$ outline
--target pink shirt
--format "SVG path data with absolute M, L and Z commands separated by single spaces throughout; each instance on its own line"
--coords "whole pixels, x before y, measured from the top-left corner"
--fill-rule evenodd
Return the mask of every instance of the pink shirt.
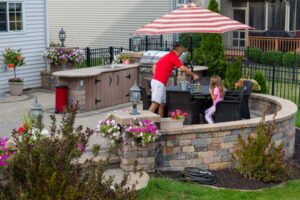
M 218 87 L 215 87 L 213 93 L 215 96 L 216 97 L 214 101 L 213 102 L 213 106 L 215 106 L 218 102 L 223 100 Z

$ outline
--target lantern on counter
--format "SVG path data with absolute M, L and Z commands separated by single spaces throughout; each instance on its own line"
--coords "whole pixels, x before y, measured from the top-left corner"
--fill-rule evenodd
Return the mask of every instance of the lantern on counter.
M 31 120 L 36 120 L 39 116 L 43 116 L 43 111 L 42 107 L 38 102 L 37 97 L 35 97 L 35 100 L 31 107 L 29 112 L 29 116 Z
M 130 101 L 132 104 L 132 111 L 129 113 L 132 115 L 136 115 L 140 114 L 137 110 L 137 105 L 141 97 L 140 91 L 141 92 L 140 88 L 137 85 L 135 81 L 135 84 L 131 87 L 129 91 L 130 91 Z

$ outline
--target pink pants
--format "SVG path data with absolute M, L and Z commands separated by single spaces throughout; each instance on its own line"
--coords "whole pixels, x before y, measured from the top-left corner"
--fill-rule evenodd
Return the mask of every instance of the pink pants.
M 214 123 L 213 118 L 214 117 L 212 117 L 216 110 L 216 106 L 212 105 L 214 106 L 212 106 L 206 110 L 205 111 L 205 117 L 206 121 L 210 124 L 213 124 Z

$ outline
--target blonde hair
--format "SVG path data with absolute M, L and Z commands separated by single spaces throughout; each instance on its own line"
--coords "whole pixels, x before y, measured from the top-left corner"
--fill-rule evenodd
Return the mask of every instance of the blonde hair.
M 224 93 L 223 84 L 221 79 L 220 76 L 216 75 L 213 75 L 210 79 L 210 87 L 213 91 L 214 87 L 218 87 L 220 93 L 222 98 L 224 97 Z

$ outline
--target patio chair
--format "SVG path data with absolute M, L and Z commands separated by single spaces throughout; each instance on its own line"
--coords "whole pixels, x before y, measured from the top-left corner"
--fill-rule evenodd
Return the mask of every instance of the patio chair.
M 210 83 L 210 77 L 201 77 L 200 80 L 200 84 L 203 85 L 209 85 Z
M 246 87 L 244 86 L 242 86 L 239 93 L 239 98 L 230 100 L 226 99 L 217 103 L 216 106 L 216 110 L 214 114 L 214 118 L 216 123 L 221 122 L 233 121 L 242 119 L 241 112 L 242 103 L 244 96 L 244 92 L 246 91 Z
M 170 91 L 172 92 L 167 92 L 167 111 L 170 112 L 179 109 L 183 111 L 188 113 L 190 115 L 184 120 L 184 125 L 197 124 L 199 123 L 200 119 L 199 120 L 200 108 L 200 103 L 199 99 L 193 99 L 192 95 L 188 92 L 176 91 Z
M 249 97 L 250 97 L 253 85 L 252 81 L 246 80 L 242 83 L 244 84 L 242 85 L 246 87 L 246 91 L 245 89 L 244 93 L 241 110 L 241 117 L 244 119 L 250 119 L 249 102 Z M 239 100 L 239 91 L 226 91 L 224 98 L 224 100 Z

